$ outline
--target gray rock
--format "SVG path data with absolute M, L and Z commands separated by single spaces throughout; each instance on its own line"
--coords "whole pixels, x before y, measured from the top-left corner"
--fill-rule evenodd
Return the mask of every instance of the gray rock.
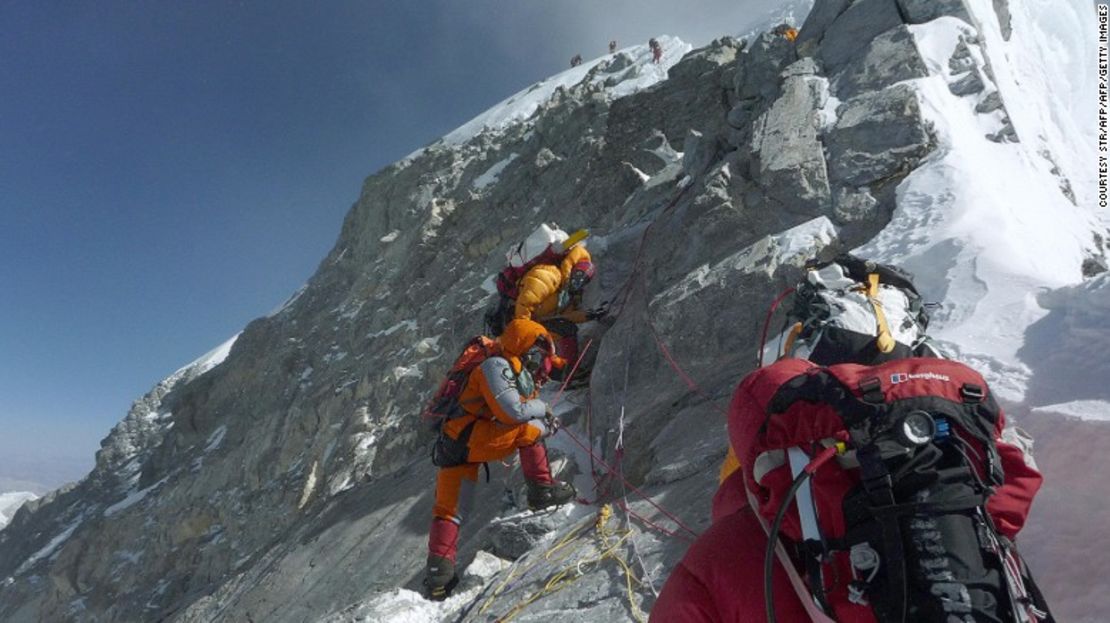
M 980 93 L 985 89 L 985 85 L 978 69 L 974 68 L 965 75 L 954 82 L 949 83 L 949 89 L 951 93 L 957 96 L 965 96 Z
M 866 91 L 876 91 L 901 81 L 924 77 L 928 75 L 928 69 L 914 41 L 913 35 L 906 26 L 900 25 L 880 35 L 873 40 L 862 55 L 848 63 L 833 79 L 834 91 L 840 99 L 846 100 Z
M 496 521 L 490 524 L 487 529 L 487 537 L 489 541 L 488 550 L 498 557 L 515 560 L 529 552 L 542 538 L 566 524 L 566 516 L 561 512 L 548 513 L 529 514 L 519 517 Z
M 743 46 L 740 41 L 732 37 L 725 37 L 713 41 L 709 46 L 692 51 L 685 56 L 675 65 L 669 69 L 668 76 L 680 79 L 692 79 L 718 69 L 722 66 L 733 63 Z
M 1005 40 L 1009 41 L 1012 35 L 1012 16 L 1009 5 L 1009 0 L 993 0 L 993 7 L 999 21 L 1002 34 Z
M 953 16 L 971 24 L 970 15 L 963 0 L 897 0 L 908 23 L 917 24 L 928 22 L 943 16 Z
M 704 136 L 701 132 L 691 129 L 685 138 L 683 153 L 683 168 L 686 174 L 692 177 L 698 177 L 707 171 L 719 158 L 722 152 L 722 146 L 716 136 Z
M 995 132 L 985 135 L 988 140 L 997 143 L 1016 143 L 1021 141 L 1018 136 L 1010 118 L 1007 116 L 1002 119 L 1002 126 Z
M 894 0 L 857 0 L 828 26 L 819 46 L 819 55 L 827 72 L 831 75 L 836 73 L 862 53 L 872 40 L 903 23 Z
M 838 189 L 835 197 L 833 214 L 837 223 L 842 224 L 858 223 L 872 220 L 879 216 L 878 202 L 867 189 L 852 189 L 843 187 Z
M 1089 257 L 1084 259 L 1082 266 L 1082 274 L 1084 278 L 1091 278 L 1103 273 L 1107 272 L 1110 268 L 1105 257 Z
M 814 55 L 820 42 L 829 26 L 848 8 L 852 0 L 817 0 L 814 4 L 800 30 L 795 42 L 798 55 L 802 57 L 810 57 Z
M 552 164 L 557 162 L 562 159 L 548 148 L 544 147 L 537 152 L 534 162 L 536 168 L 541 170 L 546 168 Z
M 1004 104 L 1001 95 L 999 91 L 991 91 L 976 105 L 976 112 L 982 114 L 987 114 L 1004 109 Z
M 736 73 L 735 95 L 741 100 L 756 98 L 769 101 L 778 96 L 780 82 L 780 74 L 783 68 L 797 60 L 794 45 L 783 37 L 765 32 L 751 44 L 740 57 Z
M 962 73 L 968 71 L 976 66 L 975 61 L 971 54 L 967 38 L 961 35 L 957 46 L 949 60 L 949 68 L 951 73 L 956 74 Z
M 855 187 L 861 187 L 889 177 L 907 173 L 933 148 L 933 141 L 921 116 L 920 107 L 914 89 L 905 85 L 897 85 L 879 92 L 862 95 L 842 105 L 837 125 L 826 135 L 825 143 L 828 153 L 830 180 Z
M 797 61 L 787 66 L 781 73 L 781 78 L 785 80 L 792 77 L 813 76 L 820 74 L 820 68 L 815 59 L 807 57 L 808 58 L 801 58 Z
M 752 122 L 752 115 L 757 103 L 755 100 L 747 100 L 739 103 L 730 110 L 727 116 L 727 121 L 730 127 L 739 129 L 747 127 Z
M 817 80 L 803 76 L 794 76 L 785 81 L 782 94 L 765 114 L 757 121 L 751 147 L 757 155 L 758 169 L 752 173 L 768 195 L 785 205 L 797 207 L 800 211 L 814 215 L 823 213 L 828 206 L 830 198 L 829 182 L 823 148 L 818 138 L 816 111 L 823 106 L 826 94 Z

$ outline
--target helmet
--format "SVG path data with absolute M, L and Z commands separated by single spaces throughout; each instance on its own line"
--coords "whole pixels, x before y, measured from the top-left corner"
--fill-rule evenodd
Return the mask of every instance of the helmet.
M 592 280 L 596 273 L 596 270 L 592 262 L 588 260 L 582 260 L 575 264 L 571 271 L 569 279 L 568 290 L 574 293 L 581 292 L 584 287 Z

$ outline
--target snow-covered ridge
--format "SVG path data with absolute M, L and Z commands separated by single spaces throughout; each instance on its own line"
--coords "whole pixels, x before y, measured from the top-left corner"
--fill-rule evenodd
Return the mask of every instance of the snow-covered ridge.
M 652 53 L 647 44 L 631 46 L 581 64 L 536 83 L 500 102 L 449 133 L 433 144 L 447 146 L 464 144 L 484 131 L 498 131 L 519 123 L 531 117 L 542 104 L 550 100 L 560 88 L 567 88 L 586 82 L 602 87 L 609 98 L 616 99 L 646 89 L 667 78 L 667 71 L 693 48 L 676 37 L 663 35 L 656 38 L 664 50 L 659 64 L 653 63 Z M 421 148 L 402 160 L 410 160 L 425 151 Z
M 0 530 L 9 523 L 17 510 L 27 501 L 34 500 L 39 497 L 33 493 L 27 492 L 10 492 L 6 493 L 0 493 Z

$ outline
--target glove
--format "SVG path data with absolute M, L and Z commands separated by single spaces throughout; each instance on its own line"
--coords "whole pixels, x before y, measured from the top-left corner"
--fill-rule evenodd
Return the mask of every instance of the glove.
M 546 427 L 548 430 L 548 436 L 552 436 L 557 433 L 561 425 L 560 419 L 548 408 L 547 408 L 545 413 L 544 420 Z
M 610 306 L 609 301 L 604 301 L 599 306 L 589 310 L 586 313 L 586 319 L 589 321 L 598 320 L 608 315 Z

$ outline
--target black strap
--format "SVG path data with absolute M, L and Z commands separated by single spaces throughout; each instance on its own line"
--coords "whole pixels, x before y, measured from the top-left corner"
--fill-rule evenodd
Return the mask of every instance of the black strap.
M 877 405 L 886 403 L 885 395 L 882 390 L 882 382 L 876 377 L 872 377 L 860 381 L 859 386 L 862 400 L 867 403 Z
M 490 470 L 488 464 L 488 462 L 484 462 L 481 464 L 485 471 L 486 477 L 486 482 L 489 483 L 490 481 Z
M 868 509 L 876 517 L 883 517 L 888 515 L 897 517 L 909 515 L 936 515 L 947 514 L 977 508 L 985 505 L 987 496 L 982 494 L 964 496 L 945 502 L 920 502 L 897 504 L 886 506 L 873 506 Z
M 882 550 L 881 557 L 886 567 L 887 587 L 891 609 L 883 619 L 902 623 L 906 621 L 908 592 L 906 569 L 906 560 L 898 514 L 888 513 L 875 516 L 881 527 L 882 539 Z M 875 508 L 892 507 L 896 506 L 893 492 L 891 476 L 881 458 L 878 448 L 874 444 L 858 449 L 857 454 L 860 465 L 863 485 L 871 506 Z M 876 603 L 876 608 L 881 607 Z

